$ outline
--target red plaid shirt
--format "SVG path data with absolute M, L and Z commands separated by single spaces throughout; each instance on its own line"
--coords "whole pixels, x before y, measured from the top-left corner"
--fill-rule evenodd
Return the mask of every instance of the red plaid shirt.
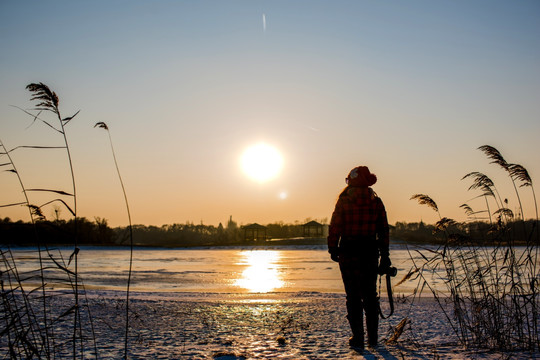
M 381 199 L 377 197 L 371 188 L 351 187 L 347 187 L 340 196 L 336 204 L 329 227 L 328 248 L 337 248 L 340 237 L 370 236 L 377 235 L 379 246 L 388 249 L 389 241 L 389 230 L 385 208 Z

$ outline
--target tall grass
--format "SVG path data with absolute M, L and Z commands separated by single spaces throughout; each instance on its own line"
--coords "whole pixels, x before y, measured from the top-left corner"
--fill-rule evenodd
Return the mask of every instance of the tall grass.
M 42 112 L 43 111 L 53 113 L 58 121 L 57 128 L 47 121 L 39 119 L 45 124 L 62 135 L 71 177 L 72 194 L 61 191 L 61 195 L 70 195 L 73 200 L 73 207 L 71 211 L 74 217 L 74 249 L 70 258 L 74 258 L 74 269 L 73 273 L 74 281 L 73 330 L 73 356 L 75 359 L 77 340 L 82 338 L 80 319 L 79 288 L 78 263 L 78 257 L 79 251 L 78 244 L 77 211 L 77 195 L 75 178 L 75 174 L 73 166 L 73 161 L 66 131 L 66 126 L 79 112 L 75 113 L 72 117 L 62 118 L 59 106 L 59 99 L 56 93 L 43 83 L 31 83 L 26 87 L 33 95 L 30 101 L 38 101 L 34 110 Z M 60 193 L 58 190 L 42 189 L 38 190 L 45 191 L 56 193 Z M 82 342 L 80 345 L 82 351 L 83 347 Z M 38 119 L 37 114 L 35 119 Z
M 98 357 L 93 328 L 93 323 L 87 302 L 81 301 L 81 296 L 85 296 L 84 285 L 78 275 L 78 237 L 77 197 L 74 168 L 66 128 L 79 112 L 72 116 L 63 118 L 59 108 L 59 97 L 43 83 L 33 83 L 26 87 L 32 94 L 31 101 L 38 101 L 32 110 L 19 109 L 33 118 L 32 124 L 41 123 L 48 129 L 60 135 L 63 145 L 44 146 L 24 145 L 9 150 L 1 143 L 2 150 L 0 154 L 7 161 L 0 161 L 0 166 L 5 167 L 7 172 L 16 175 L 25 200 L 14 204 L 4 204 L 0 206 L 27 206 L 34 229 L 34 234 L 37 245 L 37 257 L 39 261 L 39 268 L 19 271 L 18 260 L 9 247 L 1 252 L 0 262 L 2 269 L 0 274 L 1 296 L 0 320 L 6 325 L 0 332 L 1 347 L 9 349 L 7 356 L 13 359 L 42 358 L 48 359 L 68 356 L 86 358 L 91 355 L 88 346 L 93 342 L 94 357 Z M 45 188 L 29 188 L 25 186 L 11 154 L 26 149 L 32 151 L 49 151 L 59 149 L 65 151 L 71 180 L 71 189 L 67 191 L 61 189 Z M 73 252 L 67 258 L 60 249 L 51 249 L 49 245 L 41 241 L 36 225 L 37 221 L 45 220 L 44 209 L 51 204 L 56 207 L 58 203 L 70 212 L 73 218 L 72 225 Z M 30 196 L 33 192 L 49 195 L 49 200 L 37 205 L 30 202 Z M 66 295 L 70 297 L 67 302 L 54 301 Z M 67 287 L 72 290 L 68 293 L 54 289 Z M 34 251 L 28 250 L 25 256 L 34 258 Z M 83 328 L 91 330 L 89 335 L 83 333 Z M 65 323 L 71 318 L 71 327 Z M 47 115 L 52 113 L 52 121 Z
M 479 148 L 495 163 L 508 172 L 515 189 L 519 207 L 519 215 L 517 219 L 508 207 L 508 200 L 502 200 L 493 182 L 487 175 L 475 172 L 466 175 L 462 178 L 474 181 L 468 190 L 480 190 L 486 204 L 486 210 L 475 211 L 467 203 L 461 206 L 473 221 L 487 213 L 490 227 L 483 240 L 472 238 L 470 234 L 457 231 L 456 222 L 452 219 L 441 217 L 437 204 L 430 196 L 423 194 L 412 195 L 411 199 L 428 206 L 439 214 L 435 235 L 444 238 L 444 243 L 438 249 L 420 252 L 423 260 L 410 271 L 405 278 L 418 277 L 420 291 L 427 286 L 438 301 L 452 328 L 462 344 L 468 347 L 506 351 L 521 350 L 538 351 L 540 347 L 538 316 L 540 301 L 538 294 L 539 275 L 537 271 L 539 239 L 538 230 L 538 212 L 533 230 L 527 233 L 524 220 L 525 216 L 517 184 L 531 188 L 536 209 L 536 199 L 531 179 L 524 167 L 520 165 L 507 163 L 499 151 L 493 147 L 485 145 Z M 452 306 L 450 312 L 440 293 L 430 283 L 443 280 Z M 525 240 L 526 246 L 515 247 L 516 240 Z M 523 232 L 516 231 L 516 222 L 523 223 Z M 489 207 L 489 198 L 495 203 L 495 209 Z
M 40 212 L 39 207 L 30 204 L 27 192 L 18 170 L 10 154 L 2 141 L 0 141 L 1 146 L 3 151 L 0 154 L 7 157 L 8 162 L 0 164 L 0 166 L 8 166 L 7 171 L 15 174 L 23 192 L 25 201 L 13 204 L 8 204 L 7 206 L 25 205 L 28 210 L 30 219 L 34 229 L 34 233 L 38 246 L 38 255 L 40 267 L 39 269 L 41 285 L 41 289 L 43 305 L 42 309 L 44 324 L 48 324 L 48 312 L 46 300 L 42 246 L 35 226 L 34 214 L 37 212 L 38 217 Z M 17 283 L 17 287 L 21 292 L 27 314 L 31 314 L 30 309 L 28 296 L 27 296 L 20 280 L 21 279 L 10 247 L 8 247 L 6 252 L 2 251 L 2 259 L 5 264 L 12 264 L 5 267 L 8 275 L 8 279 L 15 279 Z M 19 311 L 12 311 L 12 305 L 7 298 L 6 288 L 2 279 L 0 282 L 2 294 L 2 302 L 4 306 L 7 324 L 14 324 L 13 317 L 19 315 Z M 48 334 L 49 330 L 45 326 L 43 335 L 45 353 L 50 355 L 50 343 Z M 14 352 L 11 341 L 8 341 L 11 351 Z M 34 326 L 32 321 L 29 326 Z M 9 288 L 12 289 L 11 282 Z M 12 320 L 7 320 L 9 318 Z

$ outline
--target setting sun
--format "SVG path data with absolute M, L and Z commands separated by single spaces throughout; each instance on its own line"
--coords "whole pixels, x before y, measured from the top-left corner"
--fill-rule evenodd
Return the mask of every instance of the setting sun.
M 277 149 L 265 143 L 258 143 L 258 144 L 248 147 L 244 152 L 241 159 L 241 163 L 242 169 L 250 178 L 259 182 L 265 182 L 274 179 L 281 171 L 283 164 L 283 158 Z

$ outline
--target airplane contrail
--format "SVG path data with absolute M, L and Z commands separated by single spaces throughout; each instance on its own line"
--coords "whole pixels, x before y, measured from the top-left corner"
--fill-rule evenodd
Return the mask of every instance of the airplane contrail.
M 266 32 L 266 17 L 264 13 L 262 14 L 263 28 L 263 32 Z

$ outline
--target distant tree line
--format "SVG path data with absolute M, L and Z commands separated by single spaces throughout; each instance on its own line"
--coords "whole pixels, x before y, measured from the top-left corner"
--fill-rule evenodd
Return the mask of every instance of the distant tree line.
M 8 218 L 0 219 L 0 244 L 15 246 L 33 246 L 38 243 L 50 245 L 71 245 L 76 232 L 79 239 L 79 245 L 104 246 L 123 246 L 129 244 L 127 227 L 110 228 L 106 219 L 96 217 L 93 221 L 83 218 L 67 220 L 39 221 L 32 223 L 20 221 L 13 222 Z M 220 222 L 219 226 L 192 223 L 157 226 L 133 225 L 133 238 L 135 246 L 178 247 L 245 245 L 253 244 L 253 241 L 244 241 L 244 230 L 231 219 L 224 227 Z M 447 234 L 451 234 L 457 244 L 461 241 L 469 241 L 483 245 L 496 244 L 500 229 L 495 229 L 498 224 L 492 225 L 485 222 L 451 223 L 445 230 L 423 222 L 406 223 L 398 222 L 389 228 L 392 242 L 405 242 L 413 244 L 441 244 L 447 241 Z M 265 225 L 268 239 L 294 239 L 303 237 L 303 227 L 301 223 L 288 224 L 280 222 Z M 531 237 L 537 223 L 533 220 L 512 222 L 505 225 L 504 231 L 512 233 L 516 245 L 525 244 Z M 320 240 L 313 243 L 320 244 Z
M 36 221 L 34 225 L 32 223 L 20 221 L 13 222 L 8 218 L 0 219 L 0 243 L 8 245 L 29 246 L 38 244 L 63 245 L 73 244 L 74 235 L 77 234 L 80 244 L 85 245 L 114 245 L 117 239 L 118 231 L 109 227 L 106 219 L 96 218 L 92 221 L 85 218 L 81 218 L 66 220 L 58 220 L 50 221 L 44 220 Z
M 52 245 L 72 245 L 75 234 L 77 234 L 79 245 L 104 246 L 120 246 L 129 245 L 128 229 L 124 227 L 111 228 L 108 224 L 106 219 L 96 218 L 92 221 L 83 217 L 76 220 L 37 220 L 34 225 L 29 222 L 18 221 L 14 222 L 8 218 L 0 219 L 0 244 L 16 246 L 32 246 L 38 243 Z M 253 241 L 244 241 L 244 230 L 231 219 L 224 227 L 220 222 L 219 226 L 192 223 L 164 225 L 160 226 L 132 225 L 134 246 L 142 246 L 173 247 L 190 246 L 217 246 L 253 244 Z M 276 238 L 287 239 L 301 237 L 304 229 L 300 223 L 288 224 L 278 222 L 266 225 L 266 234 L 268 238 Z
M 510 235 L 514 245 L 524 245 L 538 241 L 534 235 L 537 230 L 538 220 L 518 220 L 504 223 L 499 222 L 489 223 L 484 221 L 456 222 L 452 221 L 446 222 L 439 222 L 433 225 L 422 222 L 407 223 L 403 222 L 398 222 L 390 228 L 391 237 L 399 241 L 416 244 L 452 244 L 459 245 L 466 242 L 481 245 L 499 245 L 509 239 L 504 235 Z

